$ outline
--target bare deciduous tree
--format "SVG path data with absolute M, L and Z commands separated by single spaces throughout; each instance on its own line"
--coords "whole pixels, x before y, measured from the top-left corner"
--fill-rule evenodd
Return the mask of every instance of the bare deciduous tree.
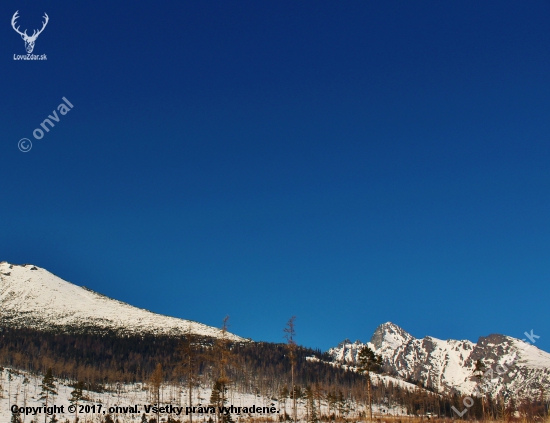
M 178 349 L 180 356 L 180 368 L 185 378 L 188 390 L 188 396 L 189 406 L 192 406 L 192 396 L 193 388 L 199 383 L 199 377 L 200 367 L 204 359 L 202 349 L 201 338 L 197 335 L 192 333 L 189 328 L 180 343 Z M 189 415 L 189 422 L 192 423 L 192 412 Z
M 164 374 L 161 363 L 158 363 L 150 379 L 151 389 L 153 396 L 153 403 L 160 405 L 161 400 L 160 393 L 162 385 L 164 378 Z M 159 422 L 159 413 L 157 407 L 157 422 Z
M 296 359 L 296 343 L 294 339 L 296 334 L 295 331 L 295 323 L 296 316 L 292 316 L 287 323 L 286 327 L 284 328 L 285 336 L 287 340 L 288 357 L 291 364 L 291 383 L 292 387 L 291 392 L 293 392 L 293 419 L 295 423 L 297 422 L 297 416 L 296 397 L 295 392 L 296 392 L 294 380 Z

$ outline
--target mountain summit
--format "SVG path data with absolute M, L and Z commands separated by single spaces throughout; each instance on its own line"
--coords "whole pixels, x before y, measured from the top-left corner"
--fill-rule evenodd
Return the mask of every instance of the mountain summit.
M 393 345 L 398 346 L 408 342 L 409 341 L 414 338 L 408 333 L 404 330 L 398 326 L 390 322 L 379 325 L 371 338 L 370 343 L 372 343 L 376 349 L 381 349 L 384 344 L 389 346 Z
M 121 335 L 136 334 L 153 334 L 177 336 L 183 335 L 188 331 L 195 334 L 211 337 L 220 337 L 222 330 L 192 321 L 161 315 L 112 299 L 83 287 L 67 282 L 44 269 L 29 264 L 23 265 L 16 265 L 5 262 L 0 262 L 0 327 L 27 328 L 75 333 L 94 332 L 92 333 L 113 332 Z M 228 332 L 227 338 L 238 342 L 244 340 Z
M 456 391 L 470 395 L 475 389 L 477 382 L 472 376 L 476 361 L 481 358 L 486 367 L 493 369 L 484 380 L 484 390 L 494 394 L 501 393 L 505 395 L 521 392 L 526 395 L 536 397 L 540 391 L 540 386 L 550 386 L 550 354 L 539 349 L 535 346 L 521 340 L 507 336 L 495 334 L 479 338 L 477 344 L 467 340 L 442 340 L 428 336 L 418 340 L 395 324 L 388 322 L 379 326 L 375 331 L 370 342 L 364 344 L 359 341 L 351 343 L 348 339 L 328 351 L 335 361 L 352 365 L 356 364 L 358 353 L 365 344 L 383 357 L 385 372 L 401 379 L 421 383 L 426 387 L 442 393 Z

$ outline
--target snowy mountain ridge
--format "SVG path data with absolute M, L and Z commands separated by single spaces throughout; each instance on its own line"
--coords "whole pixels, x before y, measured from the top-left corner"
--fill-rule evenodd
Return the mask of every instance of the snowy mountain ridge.
M 152 334 L 180 336 L 188 332 L 209 337 L 222 337 L 222 330 L 196 322 L 162 315 L 138 308 L 95 292 L 87 288 L 78 286 L 62 279 L 44 269 L 28 264 L 22 266 L 0 261 L 0 326 L 19 328 L 28 328 L 59 331 L 67 333 L 98 332 L 112 331 L 120 335 L 139 334 Z M 227 338 L 234 341 L 244 341 L 244 339 L 231 333 L 226 333 Z
M 395 324 L 388 322 L 379 326 L 375 331 L 370 341 L 365 344 L 359 341 L 352 342 L 348 339 L 328 351 L 335 361 L 352 365 L 356 363 L 358 352 L 366 345 L 383 358 L 385 371 L 404 380 L 421 382 L 425 386 L 441 393 L 457 392 L 470 395 L 475 389 L 478 382 L 472 376 L 476 361 L 480 358 L 488 369 L 493 369 L 483 381 L 483 391 L 492 394 L 514 395 L 519 392 L 527 397 L 533 397 L 539 394 L 541 385 L 547 390 L 550 386 L 550 354 L 539 349 L 535 346 L 521 340 L 507 336 L 495 334 L 479 338 L 477 343 L 465 340 L 442 340 L 428 336 L 418 340 Z
M 550 391 L 550 354 L 524 341 L 504 335 L 494 334 L 479 338 L 477 344 L 467 340 L 442 340 L 428 336 L 418 339 L 389 321 L 379 326 L 368 343 L 345 341 L 328 351 L 336 363 L 354 366 L 360 349 L 366 344 L 383 357 L 385 376 L 391 378 L 392 382 L 399 380 L 417 383 L 442 394 L 457 392 L 470 395 L 475 389 L 477 382 L 472 376 L 476 361 L 481 358 L 487 367 L 494 370 L 491 377 L 484 380 L 483 389 L 490 394 L 537 396 L 542 386 L 546 391 Z M 153 313 L 110 298 L 66 281 L 41 268 L 31 265 L 16 265 L 1 261 L 0 266 L 0 328 L 29 328 L 45 331 L 57 331 L 67 333 L 101 333 L 112 332 L 120 335 L 141 334 L 151 334 L 179 336 L 189 332 L 208 337 L 222 337 L 222 330 L 199 323 Z M 234 341 L 246 341 L 239 336 L 227 333 L 227 338 Z

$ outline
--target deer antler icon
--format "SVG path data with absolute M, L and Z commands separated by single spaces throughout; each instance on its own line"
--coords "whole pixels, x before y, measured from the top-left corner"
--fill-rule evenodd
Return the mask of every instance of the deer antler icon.
M 49 20 L 48 14 L 44 13 L 44 18 L 45 20 L 41 29 L 39 30 L 33 30 L 32 36 L 28 36 L 26 32 L 27 30 L 23 32 L 19 31 L 19 26 L 16 27 L 16 21 L 18 18 L 18 11 L 16 11 L 12 18 L 11 24 L 14 30 L 21 36 L 25 43 L 26 52 L 31 53 L 33 51 L 36 39 L 45 28 Z

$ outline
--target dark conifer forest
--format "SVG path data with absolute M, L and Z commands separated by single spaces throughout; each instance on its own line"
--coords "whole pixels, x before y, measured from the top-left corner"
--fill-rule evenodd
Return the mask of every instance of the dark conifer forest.
M 87 390 L 98 391 L 114 390 L 118 383 L 149 383 L 157 365 L 162 364 L 165 383 L 185 385 L 185 372 L 181 370 L 184 359 L 180 351 L 184 338 L 151 335 L 122 337 L 114 333 L 74 334 L 43 332 L 29 329 L 0 328 L 0 365 L 26 371 L 35 374 L 44 374 L 51 368 L 54 377 L 74 383 L 82 382 Z M 291 387 L 291 365 L 288 359 L 287 345 L 263 342 L 245 342 L 241 343 L 228 343 L 226 359 L 227 377 L 234 389 L 283 401 L 294 396 Z M 344 415 L 353 401 L 366 403 L 366 384 L 364 376 L 334 363 L 328 354 L 315 350 L 298 346 L 296 350 L 295 374 L 296 398 L 322 397 L 333 406 L 334 412 Z M 374 403 L 405 407 L 410 414 L 424 414 L 430 412 L 435 414 L 451 416 L 451 405 L 461 403 L 458 397 L 447 398 L 424 389 L 407 390 L 389 382 L 373 386 L 372 399 Z M 211 387 L 219 380 L 219 362 L 216 351 L 219 346 L 215 339 L 201 338 L 196 347 L 200 359 L 196 377 L 200 386 Z

